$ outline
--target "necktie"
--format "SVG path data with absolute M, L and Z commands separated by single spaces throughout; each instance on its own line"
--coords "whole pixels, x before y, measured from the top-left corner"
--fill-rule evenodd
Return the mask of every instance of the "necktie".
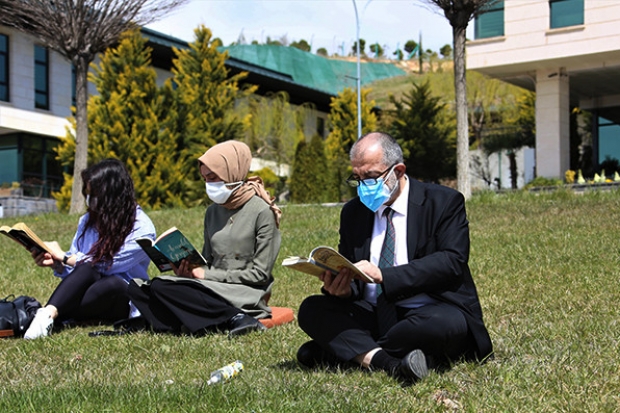
M 392 219 L 394 210 L 387 206 L 383 213 L 386 218 L 387 222 L 385 235 L 380 255 L 379 264 L 379 268 L 386 268 L 394 266 L 395 258 L 395 231 Z M 382 286 L 379 284 L 376 289 L 377 307 L 376 306 L 378 324 L 380 334 L 383 335 L 397 322 L 396 310 L 395 306 L 387 301 L 383 293 Z

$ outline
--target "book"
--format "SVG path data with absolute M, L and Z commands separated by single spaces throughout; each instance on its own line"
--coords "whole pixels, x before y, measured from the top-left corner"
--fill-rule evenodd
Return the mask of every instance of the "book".
M 172 227 L 163 233 L 154 241 L 148 238 L 140 238 L 136 240 L 151 260 L 161 272 L 172 270 L 173 265 L 178 267 L 183 260 L 186 260 L 190 263 L 191 269 L 208 264 L 202 255 L 182 233 L 178 228 Z
M 291 256 L 283 259 L 282 266 L 294 269 L 311 275 L 318 276 L 327 271 L 337 274 L 343 268 L 348 268 L 356 275 L 360 278 L 366 280 L 371 283 L 375 283 L 372 278 L 360 270 L 346 258 L 333 248 L 325 246 L 320 246 L 313 249 L 310 253 L 308 257 L 296 256 Z
M 6 225 L 0 227 L 0 232 L 22 245 L 29 251 L 36 250 L 38 254 L 45 252 L 51 253 L 51 252 L 47 245 L 23 222 L 19 222 L 11 227 Z

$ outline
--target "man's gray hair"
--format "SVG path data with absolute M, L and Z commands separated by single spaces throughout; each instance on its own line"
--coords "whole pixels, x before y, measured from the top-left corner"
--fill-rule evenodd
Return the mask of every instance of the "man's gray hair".
M 387 167 L 399 163 L 404 163 L 402 149 L 396 140 L 390 135 L 384 132 L 371 132 L 364 135 L 353 144 L 350 151 L 350 158 L 351 160 L 359 155 L 359 143 L 365 138 L 370 137 L 369 139 L 377 140 L 380 144 L 383 152 L 383 162 Z

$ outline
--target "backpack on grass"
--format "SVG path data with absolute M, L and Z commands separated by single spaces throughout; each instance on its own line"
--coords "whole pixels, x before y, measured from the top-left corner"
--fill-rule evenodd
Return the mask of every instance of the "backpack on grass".
M 34 317 L 36 312 L 42 306 L 35 298 L 27 296 L 19 296 L 14 299 L 14 295 L 10 295 L 0 300 L 0 337 L 20 337 L 24 335 Z

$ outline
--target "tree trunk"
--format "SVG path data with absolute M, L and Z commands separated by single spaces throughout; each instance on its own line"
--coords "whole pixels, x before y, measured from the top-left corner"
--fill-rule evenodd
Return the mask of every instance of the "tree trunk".
M 76 80 L 76 132 L 75 130 L 76 144 L 71 201 L 70 208 L 70 213 L 80 213 L 84 211 L 84 199 L 82 193 L 82 181 L 81 172 L 87 167 L 88 155 L 88 124 L 87 113 L 89 60 L 83 57 L 77 57 L 75 62 Z
M 510 171 L 511 181 L 511 188 L 514 190 L 518 189 L 517 185 L 518 173 L 518 169 L 516 159 L 516 151 L 511 149 L 508 153 Z
M 457 136 L 457 188 L 467 200 L 471 197 L 471 191 L 469 179 L 469 140 L 468 127 L 467 104 L 466 75 L 465 50 L 466 29 L 466 24 L 465 27 L 453 27 L 455 88 L 456 108 Z

